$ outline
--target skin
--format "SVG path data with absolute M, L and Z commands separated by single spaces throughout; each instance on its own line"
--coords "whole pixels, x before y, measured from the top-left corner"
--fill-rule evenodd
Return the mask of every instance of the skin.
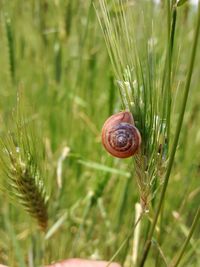
M 108 263 L 109 262 L 103 261 L 95 261 L 91 260 L 77 259 L 69 259 L 61 262 L 46 266 L 47 267 L 106 267 Z M 122 267 L 118 264 L 116 263 L 112 263 L 108 266 L 111 267 Z M 1 265 L 0 263 L 0 267 L 7 267 L 9 266 Z

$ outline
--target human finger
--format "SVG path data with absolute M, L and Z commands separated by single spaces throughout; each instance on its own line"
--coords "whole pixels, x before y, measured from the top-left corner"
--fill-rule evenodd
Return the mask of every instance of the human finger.
M 69 259 L 61 262 L 46 266 L 47 267 L 107 267 L 108 263 L 109 262 L 103 261 L 86 260 L 82 259 Z M 112 263 L 108 265 L 110 266 L 108 267 L 122 267 L 117 263 Z

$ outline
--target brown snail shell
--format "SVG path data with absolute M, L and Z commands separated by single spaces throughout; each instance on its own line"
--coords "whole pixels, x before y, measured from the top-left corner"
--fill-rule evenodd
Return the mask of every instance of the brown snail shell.
M 132 114 L 128 111 L 122 111 L 109 117 L 104 124 L 102 130 L 102 142 L 106 150 L 112 155 L 119 158 L 127 158 L 133 156 L 138 150 L 140 146 L 141 142 L 141 136 L 139 131 L 134 125 L 134 120 Z

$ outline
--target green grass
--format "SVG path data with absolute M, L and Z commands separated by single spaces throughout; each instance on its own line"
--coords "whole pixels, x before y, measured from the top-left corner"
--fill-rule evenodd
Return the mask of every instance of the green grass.
M 113 52 L 111 52 L 109 39 L 105 39 L 99 21 L 105 22 L 98 1 L 43 1 L 37 0 L 25 1 L 0 1 L 0 106 L 1 140 L 14 152 L 14 136 L 20 135 L 14 126 L 19 122 L 16 113 L 18 91 L 23 101 L 23 117 L 27 123 L 27 134 L 34 144 L 34 167 L 39 170 L 49 198 L 48 205 L 48 228 L 45 233 L 41 231 L 37 223 L 24 209 L 20 202 L 1 166 L 0 217 L 0 262 L 12 266 L 41 266 L 50 262 L 70 257 L 96 258 L 110 260 L 115 254 L 115 260 L 127 267 L 131 266 L 133 238 L 135 215 L 135 204 L 140 202 L 141 192 L 138 188 L 137 161 L 133 165 L 133 159 L 122 160 L 110 157 L 101 145 L 101 127 L 109 115 L 121 111 L 125 106 L 132 111 L 143 137 L 142 154 L 148 162 L 148 204 L 149 211 L 140 221 L 139 246 L 137 252 L 138 263 L 133 266 L 139 266 L 144 258 L 147 267 L 169 266 L 194 267 L 200 266 L 200 247 L 199 234 L 200 230 L 197 211 L 199 207 L 200 197 L 200 149 L 200 104 L 199 77 L 200 41 L 197 45 L 196 54 L 190 83 L 191 56 L 195 33 L 197 16 L 197 9 L 184 3 L 175 10 L 170 9 L 170 4 L 156 5 L 151 1 L 135 1 L 134 6 L 123 11 L 122 6 L 113 5 L 112 1 L 108 1 L 106 8 L 109 12 L 110 18 L 116 35 L 111 35 Z M 131 92 L 116 80 L 125 81 L 136 81 Z M 24 150 L 23 157 L 27 158 L 26 138 L 23 131 L 21 143 Z M 5 143 L 9 130 L 12 135 L 12 145 Z M 152 244 L 146 259 L 144 248 L 145 244 Z M 161 143 L 164 157 L 162 161 L 157 152 Z M 159 128 L 154 118 L 157 114 L 161 119 Z M 129 22 L 126 33 L 125 21 Z M 5 152 L 2 147 L 0 153 L 4 156 Z M 189 88 L 189 96 L 185 97 Z M 130 66 L 135 68 L 133 73 Z M 159 214 L 155 217 L 156 209 Z M 142 86 L 144 95 L 140 90 Z

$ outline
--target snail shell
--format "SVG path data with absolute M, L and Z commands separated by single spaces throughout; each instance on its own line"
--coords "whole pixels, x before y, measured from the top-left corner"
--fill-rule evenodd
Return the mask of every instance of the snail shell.
M 127 111 L 124 111 L 113 115 L 107 119 L 103 126 L 102 131 L 102 142 L 106 150 L 112 155 L 119 158 L 127 158 L 133 156 L 138 150 L 140 146 L 141 142 L 141 136 L 139 131 L 134 125 L 134 121 L 133 117 L 131 113 Z

